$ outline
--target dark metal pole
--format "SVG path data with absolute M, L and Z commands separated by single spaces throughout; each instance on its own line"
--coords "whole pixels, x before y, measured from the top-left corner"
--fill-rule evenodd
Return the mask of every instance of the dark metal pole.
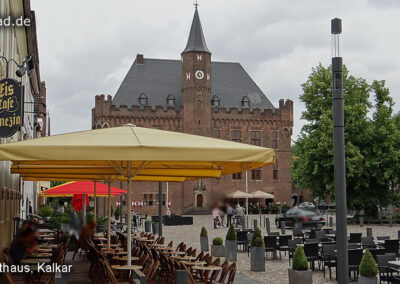
M 339 40 L 339 35 L 342 31 L 341 19 L 336 18 L 331 21 L 331 32 L 333 36 L 334 52 L 332 59 L 332 71 L 333 83 L 332 85 L 333 91 L 332 95 L 333 99 L 333 123 L 334 129 L 333 133 L 334 157 L 334 180 L 335 190 L 336 212 L 336 225 L 337 257 L 338 260 L 337 265 L 338 273 L 337 271 L 338 282 L 341 284 L 347 284 L 349 280 L 348 275 L 347 218 L 346 180 L 345 155 L 344 119 L 343 79 L 342 68 L 342 57 L 340 57 Z
M 163 198 L 162 191 L 162 182 L 159 182 L 159 210 L 158 215 L 159 215 L 158 219 L 159 231 L 159 236 L 162 236 L 162 202 Z

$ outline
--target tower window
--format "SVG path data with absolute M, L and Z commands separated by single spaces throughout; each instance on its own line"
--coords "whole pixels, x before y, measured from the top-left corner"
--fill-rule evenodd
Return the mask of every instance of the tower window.
M 242 102 L 242 107 L 247 108 L 251 107 L 250 106 L 250 99 L 246 96 L 245 95 L 242 99 L 241 104 Z
M 253 145 L 260 146 L 261 144 L 261 132 L 259 131 L 252 131 L 251 134 L 251 144 Z
M 276 131 L 272 132 L 272 147 L 273 149 L 277 149 L 278 147 L 278 140 L 277 136 L 278 136 Z
M 279 176 L 278 178 L 278 159 L 275 159 L 275 161 L 272 167 L 273 171 L 272 174 L 273 172 L 273 180 L 278 180 Z
M 139 104 L 142 105 L 148 105 L 148 97 L 143 93 L 141 93 L 139 97 Z
M 239 130 L 232 130 L 232 141 L 238 142 L 242 142 L 241 139 L 241 131 Z
M 212 99 L 211 104 L 213 107 L 217 107 L 220 106 L 220 98 L 216 95 L 214 95 Z
M 167 105 L 170 106 L 175 106 L 175 97 L 171 94 L 169 94 L 167 98 Z

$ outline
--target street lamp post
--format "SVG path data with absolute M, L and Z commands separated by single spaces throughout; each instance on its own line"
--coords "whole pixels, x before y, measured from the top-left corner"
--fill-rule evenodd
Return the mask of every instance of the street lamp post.
M 346 186 L 345 150 L 344 123 L 344 110 L 343 87 L 343 79 L 342 68 L 343 64 L 340 47 L 340 35 L 342 31 L 342 24 L 341 19 L 336 18 L 331 21 L 332 47 L 332 93 L 333 115 L 333 122 L 334 168 L 335 201 L 336 203 L 336 230 L 337 252 L 337 267 L 338 271 L 337 275 L 339 284 L 348 284 L 348 265 L 347 234 L 347 209 Z
M 25 73 L 27 71 L 31 71 L 29 70 L 33 69 L 31 57 L 29 56 L 25 58 L 22 65 L 18 64 L 18 62 L 11 58 L 12 59 L 7 59 L 6 57 L 2 56 L 0 56 L 0 61 L 1 59 L 3 60 L 7 63 L 5 64 L 6 70 L 6 78 L 9 78 L 9 66 L 10 62 L 11 62 L 15 63 L 18 67 L 18 71 L 17 69 L 16 74 L 18 77 L 22 77 Z M 25 67 L 25 62 L 28 65 L 26 66 Z

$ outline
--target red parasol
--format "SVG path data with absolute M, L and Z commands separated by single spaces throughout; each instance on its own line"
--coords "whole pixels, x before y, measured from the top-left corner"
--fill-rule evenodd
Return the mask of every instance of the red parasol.
M 58 197 L 65 196 L 63 197 L 72 196 L 78 194 L 84 194 L 92 196 L 94 195 L 94 181 L 76 181 L 74 182 L 70 182 L 60 185 L 51 188 L 41 192 L 40 195 L 46 197 Z M 108 196 L 108 185 L 101 183 L 96 182 L 96 194 L 98 197 L 103 196 Z M 115 187 L 111 187 L 111 196 L 126 194 L 126 191 Z

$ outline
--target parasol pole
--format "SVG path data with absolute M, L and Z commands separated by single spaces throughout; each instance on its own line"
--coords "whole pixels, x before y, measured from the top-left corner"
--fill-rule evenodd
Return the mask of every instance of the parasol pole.
M 94 214 L 93 212 L 94 218 L 94 222 L 97 222 L 97 216 L 96 212 L 97 208 L 97 185 L 95 180 L 94 183 Z
M 127 241 L 127 265 L 131 265 L 131 246 L 132 242 L 131 223 L 131 212 L 132 208 L 131 199 L 131 178 L 128 174 L 127 181 L 128 190 L 127 195 Z
M 245 175 L 246 189 L 246 216 L 247 228 L 248 226 L 248 173 L 247 170 Z
M 82 200 L 83 204 L 83 224 L 86 225 L 86 194 L 87 193 L 83 194 L 83 202 Z
M 108 221 L 107 219 L 108 225 L 108 231 L 107 236 L 108 234 L 107 243 L 107 248 L 110 248 L 111 240 L 111 189 L 110 180 L 108 183 L 108 197 L 107 201 L 108 213 Z

